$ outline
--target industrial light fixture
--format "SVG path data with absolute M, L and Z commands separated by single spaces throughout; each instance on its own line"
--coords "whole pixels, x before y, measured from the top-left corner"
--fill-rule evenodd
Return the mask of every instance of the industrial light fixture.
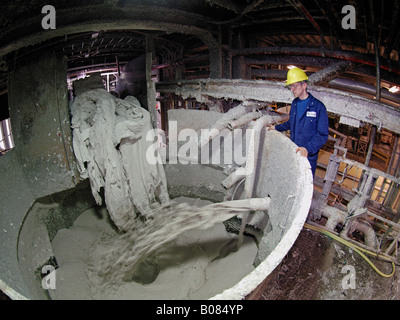
M 14 142 L 11 128 L 10 119 L 11 118 L 8 118 L 1 121 L 0 122 L 0 155 L 4 154 L 11 149 L 14 148 Z
M 389 88 L 389 92 L 394 93 L 398 92 L 400 89 L 398 86 L 391 86 L 393 87 Z

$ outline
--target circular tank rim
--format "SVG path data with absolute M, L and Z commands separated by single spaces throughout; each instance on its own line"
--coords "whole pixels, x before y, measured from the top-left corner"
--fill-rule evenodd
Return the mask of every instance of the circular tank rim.
M 21 294 L 9 286 L 1 279 L 0 280 L 0 290 L 12 300 L 29 300 L 29 298 L 28 298 L 22 294 Z
M 234 286 L 210 298 L 209 300 L 241 300 L 243 299 L 257 288 L 279 264 L 287 254 L 293 245 L 301 231 L 308 215 L 311 204 L 313 192 L 313 179 L 309 163 L 307 159 L 298 155 L 298 159 L 300 166 L 299 174 L 300 176 L 299 182 L 304 184 L 303 192 L 299 206 L 298 214 L 296 214 L 289 228 L 272 252 L 257 267 Z

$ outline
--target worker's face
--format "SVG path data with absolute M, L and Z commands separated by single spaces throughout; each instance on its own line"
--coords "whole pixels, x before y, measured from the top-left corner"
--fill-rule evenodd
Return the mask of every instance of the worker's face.
M 290 84 L 289 87 L 293 94 L 296 98 L 302 96 L 306 90 L 307 84 L 303 82 L 295 82 L 297 83 Z

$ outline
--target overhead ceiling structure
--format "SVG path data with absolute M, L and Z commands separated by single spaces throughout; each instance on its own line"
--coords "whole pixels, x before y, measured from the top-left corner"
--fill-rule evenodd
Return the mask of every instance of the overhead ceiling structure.
M 120 63 L 126 62 L 146 52 L 146 39 L 151 36 L 155 44 L 154 50 L 160 64 L 185 64 L 185 79 L 197 77 L 210 78 L 243 78 L 243 74 L 237 72 L 226 62 L 230 59 L 244 59 L 254 67 L 254 78 L 282 78 L 284 73 L 262 70 L 269 66 L 295 64 L 310 72 L 318 71 L 341 61 L 347 61 L 335 70 L 330 78 L 325 77 L 319 81 L 326 85 L 335 77 L 352 78 L 370 86 L 376 86 L 376 68 L 378 63 L 380 74 L 378 80 L 385 94 L 392 86 L 399 86 L 399 1 L 343 0 L 334 2 L 310 0 L 267 1 L 263 0 L 237 0 L 233 1 L 219 0 L 154 0 L 150 1 L 122 0 L 51 1 L 55 11 L 55 29 L 43 29 L 42 24 L 47 12 L 41 10 L 49 4 L 47 0 L 28 1 L 14 1 L 4 0 L 0 17 L 0 63 L 1 69 L 0 92 L 6 92 L 6 75 L 25 61 L 33 59 L 45 51 L 54 51 L 57 55 L 67 57 L 69 70 L 84 69 L 115 64 L 117 58 Z M 332 86 L 347 87 L 340 83 L 331 82 Z M 369 91 L 363 86 L 364 93 Z

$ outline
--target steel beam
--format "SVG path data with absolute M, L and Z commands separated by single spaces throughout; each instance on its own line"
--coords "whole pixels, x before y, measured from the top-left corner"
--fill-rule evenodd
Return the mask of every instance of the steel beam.
M 200 102 L 205 102 L 211 97 L 221 99 L 231 99 L 240 101 L 253 100 L 267 102 L 274 102 L 290 103 L 293 99 L 291 91 L 286 88 L 283 83 L 268 81 L 256 80 L 200 79 L 202 80 L 195 80 L 165 83 L 165 82 L 157 83 L 156 90 L 161 93 L 173 93 L 181 96 L 184 98 L 194 98 Z M 377 126 L 379 129 L 384 128 L 390 131 L 400 134 L 400 109 L 375 101 L 366 98 L 356 94 L 327 88 L 309 85 L 309 91 L 324 103 L 328 112 L 348 118 Z

